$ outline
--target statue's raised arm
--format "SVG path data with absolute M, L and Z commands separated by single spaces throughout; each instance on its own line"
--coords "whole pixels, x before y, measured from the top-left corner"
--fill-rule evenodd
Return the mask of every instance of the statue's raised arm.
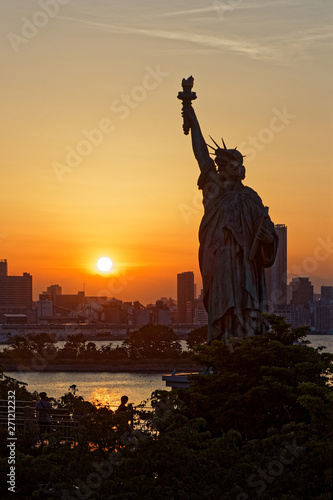
M 183 102 L 182 112 L 183 118 L 183 126 L 184 134 L 187 135 L 191 129 L 192 145 L 195 157 L 198 162 L 200 169 L 203 169 L 209 160 L 210 156 L 209 155 L 208 149 L 202 134 L 199 123 L 193 108 L 191 102 L 197 98 L 196 93 L 192 91 L 194 79 L 191 75 L 188 79 L 183 79 L 182 82 L 183 91 L 179 92 L 177 97 Z

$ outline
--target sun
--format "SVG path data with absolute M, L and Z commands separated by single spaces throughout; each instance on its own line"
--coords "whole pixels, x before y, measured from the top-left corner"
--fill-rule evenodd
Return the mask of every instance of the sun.
M 111 270 L 113 264 L 110 258 L 108 257 L 101 257 L 97 262 L 97 267 L 100 271 L 105 272 L 107 272 Z

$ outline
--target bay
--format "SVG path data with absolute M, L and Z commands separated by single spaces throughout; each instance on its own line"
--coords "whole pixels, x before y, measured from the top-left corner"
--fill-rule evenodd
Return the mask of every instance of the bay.
M 130 401 L 133 405 L 137 405 L 141 402 L 150 398 L 152 392 L 158 389 L 169 390 L 162 380 L 162 374 L 142 373 L 77 372 L 5 372 L 6 375 L 28 384 L 27 388 L 30 392 L 37 391 L 37 393 L 44 391 L 47 393 L 48 397 L 57 399 L 67 393 L 71 385 L 75 384 L 77 387 L 76 395 L 81 396 L 87 401 L 98 402 L 115 407 L 119 406 L 121 396 L 127 395 Z
M 104 404 L 108 404 L 113 407 L 118 406 L 121 396 L 126 394 L 129 398 L 130 402 L 137 406 L 142 401 L 148 399 L 154 390 L 167 389 L 162 379 L 161 373 L 129 373 L 89 372 L 6 372 L 7 375 L 28 384 L 27 390 L 36 392 L 46 391 L 49 397 L 59 398 L 66 393 L 71 385 L 75 384 L 78 389 L 77 395 L 81 396 L 88 401 L 98 401 Z M 310 342 L 310 345 L 315 348 L 324 346 L 324 350 L 333 353 L 333 336 L 327 335 L 308 335 L 307 338 Z M 97 342 L 105 343 L 102 340 Z

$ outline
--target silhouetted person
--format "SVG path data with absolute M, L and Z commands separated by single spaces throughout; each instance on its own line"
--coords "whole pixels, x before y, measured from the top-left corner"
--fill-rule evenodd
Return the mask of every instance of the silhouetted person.
M 127 408 L 128 397 L 125 395 L 121 397 L 121 403 L 116 411 L 118 413 L 125 412 L 129 410 L 128 406 Z
M 37 411 L 37 420 L 40 430 L 41 435 L 46 433 L 50 433 L 51 429 L 51 419 L 50 415 L 52 408 L 52 406 L 48 400 L 46 392 L 42 392 L 38 395 L 40 396 L 40 401 L 37 401 L 35 407 Z
M 121 403 L 115 413 L 121 416 L 118 424 L 118 428 L 121 433 L 124 434 L 124 433 L 129 434 L 131 433 L 131 429 L 133 424 L 133 414 L 132 409 L 133 411 L 132 405 L 127 405 L 128 401 L 128 397 L 125 395 L 121 397 Z

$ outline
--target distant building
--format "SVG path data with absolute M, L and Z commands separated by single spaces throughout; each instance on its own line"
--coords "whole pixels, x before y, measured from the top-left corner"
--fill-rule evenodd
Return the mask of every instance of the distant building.
M 57 284 L 53 285 L 51 285 L 48 287 L 46 292 L 43 292 L 43 294 L 52 295 L 61 295 L 62 293 L 62 287 Z
M 329 309 L 327 306 L 323 306 L 320 301 L 315 301 L 317 302 L 313 302 L 310 306 L 310 310 L 312 311 L 313 317 L 313 324 L 314 328 L 316 331 L 326 333 L 329 329 Z
M 4 277 L 8 275 L 7 262 L 7 260 L 6 259 L 2 259 L 1 261 L 0 259 L 0 277 Z
M 292 326 L 294 327 L 298 327 L 305 326 L 314 327 L 314 321 L 313 314 L 309 306 L 311 304 L 308 304 L 304 305 L 292 306 L 294 310 L 294 321 Z
M 202 302 L 198 302 L 195 308 L 194 321 L 194 323 L 198 325 L 207 325 L 208 323 L 208 314 Z
M 320 300 L 328 303 L 333 302 L 333 286 L 321 286 L 321 293 Z
M 106 301 L 107 301 L 108 297 L 106 296 L 86 296 L 85 299 L 85 304 L 94 303 L 102 304 L 103 303 Z
M 267 290 L 269 312 L 275 312 L 276 307 L 285 306 L 287 303 L 287 226 L 283 224 L 276 224 L 274 226 L 279 238 L 279 243 L 276 258 L 273 266 L 265 269 Z
M 208 314 L 203 303 L 203 290 L 201 290 L 201 293 L 199 297 L 195 300 L 194 319 L 194 324 L 203 325 L 207 325 L 208 323 Z
M 142 326 L 148 324 L 150 321 L 150 314 L 148 309 L 144 308 L 145 309 L 134 309 L 133 314 L 133 324 L 135 325 Z
M 26 314 L 0 314 L 0 321 L 2 325 L 26 325 L 28 322 L 28 318 Z
M 279 316 L 283 316 L 288 324 L 294 325 L 295 323 L 295 307 L 290 304 L 285 305 L 287 306 L 276 306 L 274 311 L 274 315 L 275 314 Z
M 292 298 L 291 302 L 294 306 L 303 305 L 307 305 L 311 302 L 313 302 L 313 286 L 310 281 L 308 277 L 297 277 L 292 279 L 291 283 L 292 291 Z
M 150 316 L 149 317 L 149 322 L 155 324 L 172 325 L 171 313 L 170 309 L 167 305 L 173 303 L 172 299 L 167 299 L 162 297 L 159 301 L 158 299 L 155 304 L 148 304 L 147 307 L 149 311 Z
M 85 291 L 80 291 L 75 294 L 62 294 L 62 288 L 58 284 L 47 287 L 46 291 L 42 292 L 39 296 L 39 301 L 52 301 L 53 307 L 53 315 L 68 316 L 72 312 L 77 312 L 84 309 L 85 303 Z
M 329 320 L 328 318 L 329 324 L 328 331 L 327 333 L 333 334 L 333 303 L 328 306 L 328 312 Z
M 102 317 L 104 322 L 112 324 L 116 324 L 118 325 L 122 323 L 121 318 L 122 320 L 122 306 L 123 304 L 121 300 L 115 299 L 113 296 L 113 298 L 106 301 L 102 304 L 103 309 L 103 313 Z
M 194 272 L 184 272 L 177 275 L 177 301 L 178 319 L 178 323 L 193 323 L 194 309 Z
M 43 300 L 41 301 L 37 301 L 37 319 L 38 323 L 45 321 L 49 318 L 53 316 L 53 304 L 52 300 Z
M 101 317 L 101 321 L 111 324 L 120 325 L 130 325 L 141 326 L 150 323 L 150 311 L 142 305 L 139 301 L 129 302 L 123 302 L 120 300 L 113 298 L 101 304 L 103 311 Z
M 171 323 L 175 323 L 174 324 L 178 323 L 178 321 L 177 304 L 175 300 L 170 297 L 169 298 L 165 297 L 161 297 L 156 303 L 162 301 L 163 304 L 169 311 Z M 170 323 L 166 323 L 164 324 L 168 324 Z
M 148 324 L 150 321 L 150 314 L 149 310 L 145 307 L 138 301 L 134 301 L 132 315 L 133 313 L 133 324 L 135 325 L 142 326 Z
M 29 273 L 25 273 L 21 276 L 8 276 L 7 263 L 7 259 L 0 260 L 0 312 L 5 313 L 19 313 L 25 310 L 32 309 L 32 277 Z

